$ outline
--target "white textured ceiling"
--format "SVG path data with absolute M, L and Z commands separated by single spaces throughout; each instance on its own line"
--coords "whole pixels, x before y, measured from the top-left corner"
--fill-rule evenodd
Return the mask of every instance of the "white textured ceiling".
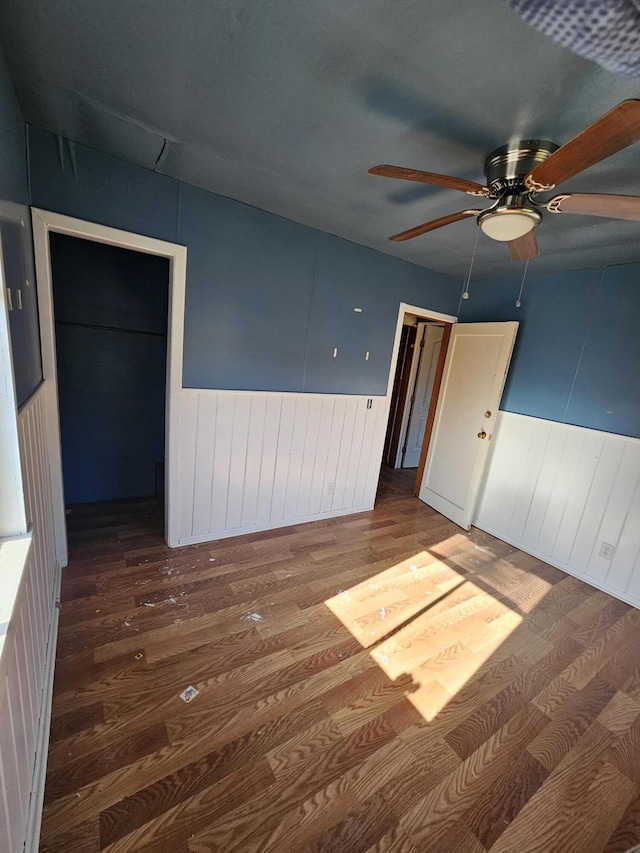
M 469 197 L 454 191 L 369 176 L 366 169 L 381 162 L 447 173 L 481 181 L 483 160 L 492 149 L 515 138 L 548 138 L 561 144 L 625 98 L 639 95 L 640 84 L 630 83 L 565 50 L 526 25 L 502 0 L 134 0 L 55 0 L 4 0 L 0 10 L 0 37 L 26 119 L 33 124 L 162 173 L 456 277 L 465 276 L 477 230 L 473 220 L 458 223 L 402 244 L 389 244 L 388 235 L 469 205 Z M 541 257 L 531 262 L 529 271 L 599 266 L 640 260 L 640 223 L 586 217 L 547 215 L 537 231 Z M 640 194 L 640 143 L 562 185 L 562 190 Z M 521 269 L 508 261 L 506 247 L 480 235 L 475 270 L 478 275 L 503 274 Z

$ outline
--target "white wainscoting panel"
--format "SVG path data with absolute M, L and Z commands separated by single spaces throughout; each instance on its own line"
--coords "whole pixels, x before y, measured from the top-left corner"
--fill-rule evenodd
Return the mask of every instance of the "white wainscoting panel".
M 206 541 L 373 508 L 386 427 L 387 397 L 228 391 L 183 389 L 181 401 L 180 446 L 180 544 Z
M 37 850 L 45 769 L 57 620 L 56 600 L 59 594 L 59 574 L 55 557 L 49 466 L 45 437 L 45 414 L 42 385 L 19 412 L 18 425 L 27 517 L 32 533 L 32 543 L 19 586 L 3 649 L 0 688 L 0 782 L 2 789 L 0 808 L 0 849 L 8 851 Z
M 47 583 L 47 589 L 50 593 L 56 576 L 56 564 L 51 487 L 45 429 L 46 417 L 44 387 L 44 382 L 20 410 L 18 417 L 18 425 L 27 521 L 32 527 L 33 532 L 35 556 L 42 575 L 42 589 Z
M 473 523 L 478 527 L 640 608 L 640 440 L 500 411 Z M 610 559 L 600 556 L 603 542 L 615 548 Z

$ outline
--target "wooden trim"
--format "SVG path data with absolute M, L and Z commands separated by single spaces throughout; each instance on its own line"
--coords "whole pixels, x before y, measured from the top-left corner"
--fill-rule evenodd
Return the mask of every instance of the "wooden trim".
M 413 491 L 414 496 L 418 496 L 421 488 L 429 445 L 433 428 L 435 417 L 441 386 L 446 358 L 453 325 L 451 322 L 445 325 L 434 382 L 430 405 L 428 415 L 423 441 L 422 448 Z
M 59 564 L 64 567 L 68 560 L 59 419 L 51 264 L 49 245 L 49 233 L 54 232 L 168 258 L 170 262 L 166 389 L 166 441 L 165 538 L 171 548 L 179 544 L 179 411 L 182 382 L 187 247 L 43 210 L 32 208 L 33 233 L 41 335 L 43 378 L 45 382 L 48 427 L 47 442 L 50 460 L 56 552 Z

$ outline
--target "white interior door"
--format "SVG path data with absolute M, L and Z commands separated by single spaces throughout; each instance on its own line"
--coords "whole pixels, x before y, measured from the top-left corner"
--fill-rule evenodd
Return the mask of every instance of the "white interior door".
M 418 366 L 414 382 L 410 404 L 410 413 L 404 443 L 401 467 L 406 468 L 418 467 L 426 424 L 428 416 L 440 349 L 445 327 L 428 324 L 419 324 L 423 327 L 421 336 L 419 331 L 419 345 L 420 350 Z
M 465 529 L 469 529 L 510 360 L 518 326 L 517 322 L 456 324 L 452 328 L 432 434 L 419 495 L 420 499 Z

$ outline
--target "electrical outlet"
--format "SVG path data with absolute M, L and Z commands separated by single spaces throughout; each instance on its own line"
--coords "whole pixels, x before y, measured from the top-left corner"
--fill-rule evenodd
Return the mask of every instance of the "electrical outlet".
M 615 552 L 615 546 L 609 543 L 603 541 L 600 550 L 599 555 L 605 559 L 610 560 L 612 559 Z
M 335 481 L 332 481 L 327 484 L 326 488 L 326 492 L 328 496 L 332 496 L 334 495 L 335 487 Z

